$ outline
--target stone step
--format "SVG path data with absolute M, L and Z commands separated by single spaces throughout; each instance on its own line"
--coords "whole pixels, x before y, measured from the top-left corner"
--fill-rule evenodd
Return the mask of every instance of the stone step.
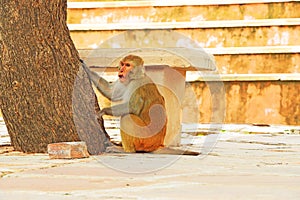
M 185 6 L 216 5 L 220 5 L 241 4 L 239 5 L 246 4 L 269 3 L 274 3 L 293 2 L 297 2 L 297 0 L 212 0 L 208 1 L 204 0 L 191 0 L 187 1 L 177 0 L 166 0 L 162 1 L 152 0 L 69 0 L 68 3 L 68 8 L 107 8 L 114 7 L 112 8 L 123 7 L 132 7 L 155 6 L 168 6 L 166 7 L 175 6 Z
M 227 54 L 215 55 L 216 65 L 219 73 L 224 74 L 246 74 L 269 73 L 300 73 L 300 53 L 264 53 L 262 54 Z M 238 48 L 235 50 L 237 51 L 240 49 Z
M 207 21 L 193 21 L 191 22 L 187 21 L 179 22 L 175 21 L 169 22 L 138 22 L 134 20 L 130 20 L 122 22 L 112 23 L 104 23 L 106 22 L 98 23 L 68 23 L 68 26 L 71 31 L 95 31 L 99 30 L 103 31 L 108 30 L 129 30 L 152 29 L 187 29 L 221 28 L 247 27 L 272 26 L 292 26 L 300 24 L 300 18 L 275 18 L 273 19 L 255 19 L 233 20 L 229 20 Z
M 300 74 L 292 73 L 280 73 L 260 74 L 200 74 L 202 75 L 201 77 L 199 73 L 191 73 L 189 72 L 187 76 L 186 81 L 190 82 L 199 81 L 206 81 L 204 82 L 215 81 L 229 82 L 236 81 L 249 81 L 247 82 L 256 81 L 300 81 Z
M 139 22 L 188 22 L 218 20 L 233 20 L 256 19 L 289 18 L 300 18 L 300 13 L 297 11 L 300 10 L 300 4 L 296 1 L 292 1 L 280 0 L 276 1 L 266 0 L 224 0 L 212 0 L 208 1 L 204 0 L 196 0 L 182 1 L 176 0 L 174 1 L 133 1 L 87 2 L 68 2 L 68 23 L 78 24 L 95 23 L 122 23 L 130 21 Z
M 282 54 L 286 53 L 289 54 L 296 53 L 300 53 L 300 44 L 299 46 L 295 45 L 290 45 L 292 46 L 255 46 L 235 47 L 226 47 L 208 48 L 204 48 L 206 52 L 216 55 L 227 55 L 246 54 Z
M 294 25 L 284 25 L 285 20 L 279 19 L 276 26 L 267 26 L 266 24 L 258 27 L 242 27 L 243 21 L 241 23 L 241 27 L 221 28 L 166 28 L 166 31 L 161 36 L 166 42 L 168 39 L 168 31 L 173 30 L 185 36 L 187 36 L 197 43 L 202 47 L 211 48 L 218 47 L 244 47 L 242 46 L 250 47 L 261 46 L 296 45 L 300 45 L 300 40 L 299 36 L 300 30 L 300 18 L 298 18 L 293 20 Z M 69 24 L 69 28 L 71 32 L 71 36 L 77 48 L 81 49 L 92 48 L 96 48 L 107 40 L 124 32 L 126 30 L 117 30 L 112 27 L 103 28 L 107 30 L 100 30 L 100 27 L 89 25 Z M 151 25 L 150 23 L 148 29 L 145 23 L 145 30 L 138 30 L 145 33 L 145 37 L 146 37 Z M 129 31 L 137 30 L 132 27 L 127 29 Z M 147 44 L 151 43 L 153 41 L 146 40 Z M 139 25 L 135 27 L 141 27 Z M 161 27 L 156 29 L 162 29 Z M 105 25 L 100 25 L 104 27 Z

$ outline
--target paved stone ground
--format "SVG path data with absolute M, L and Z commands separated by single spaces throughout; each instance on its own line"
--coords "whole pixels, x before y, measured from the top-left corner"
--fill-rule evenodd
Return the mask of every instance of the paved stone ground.
M 196 124 L 183 126 L 182 143 L 183 147 L 202 152 L 201 156 L 162 155 L 146 154 L 105 154 L 84 159 L 66 160 L 52 160 L 45 154 L 26 154 L 14 151 L 9 145 L 10 141 L 4 123 L 0 120 L 0 169 L 0 200 L 5 199 L 273 199 L 300 199 L 300 126 L 273 126 L 229 125 L 216 126 L 207 124 L 202 125 Z M 108 132 L 116 142 L 120 140 L 118 129 L 113 129 L 117 125 L 110 123 L 111 127 Z M 222 134 L 211 134 L 217 132 Z
M 50 160 L 46 154 L 25 154 L 18 152 L 5 152 L 4 146 L 0 155 L 0 199 L 114 199 L 239 199 L 300 199 L 300 134 L 276 134 L 272 133 L 264 134 L 248 134 L 230 133 L 226 132 L 218 135 L 196 136 L 184 135 L 183 141 L 186 145 L 204 152 L 214 145 L 214 148 L 206 155 L 196 156 L 185 156 L 142 154 L 105 154 L 84 159 L 70 160 Z

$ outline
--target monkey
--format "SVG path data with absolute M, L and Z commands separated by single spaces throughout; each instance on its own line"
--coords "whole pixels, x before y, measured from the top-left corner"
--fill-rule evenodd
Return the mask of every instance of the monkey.
M 165 106 L 165 99 L 160 93 L 156 85 L 145 72 L 144 63 L 143 59 L 139 56 L 130 54 L 121 59 L 118 66 L 118 80 L 113 83 L 110 83 L 96 73 L 92 71 L 82 61 L 83 67 L 91 81 L 95 86 L 105 97 L 114 102 L 120 102 L 119 104 L 104 108 L 97 114 L 101 119 L 103 115 L 120 116 L 120 131 L 123 149 L 113 149 L 112 151 L 131 153 L 140 152 L 147 152 L 163 154 L 185 154 L 185 152 L 181 150 L 177 150 L 164 147 L 164 139 L 166 134 L 167 122 L 167 116 Z M 198 152 L 191 152 L 186 155 L 198 155 Z
M 136 152 L 152 152 L 164 146 L 164 140 L 166 132 L 167 118 L 165 107 L 165 102 L 164 98 L 160 93 L 157 87 L 150 78 L 145 73 L 143 58 L 135 55 L 128 55 L 119 61 L 118 72 L 118 80 L 112 84 L 107 81 L 96 73 L 92 71 L 86 66 L 84 68 L 90 79 L 99 91 L 107 98 L 112 101 L 119 101 L 122 103 L 109 107 L 103 108 L 98 114 L 99 118 L 105 115 L 120 116 L 120 131 L 122 143 L 122 146 L 125 152 L 133 153 Z

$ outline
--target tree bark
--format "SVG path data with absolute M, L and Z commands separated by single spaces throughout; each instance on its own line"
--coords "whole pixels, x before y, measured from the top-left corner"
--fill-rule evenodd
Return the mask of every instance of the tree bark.
M 96 98 L 86 74 L 81 66 L 78 53 L 71 39 L 66 23 L 67 0 L 28 0 L 24 1 L 14 0 L 0 0 L 0 82 L 0 105 L 12 144 L 16 150 L 27 152 L 46 152 L 48 143 L 82 140 L 86 142 L 90 154 L 100 154 L 111 143 L 103 127 L 103 121 L 96 119 L 95 110 L 99 109 Z

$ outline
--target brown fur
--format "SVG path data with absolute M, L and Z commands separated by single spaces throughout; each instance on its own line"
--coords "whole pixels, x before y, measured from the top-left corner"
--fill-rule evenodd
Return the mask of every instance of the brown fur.
M 144 99 L 144 102 L 139 114 L 138 115 L 132 114 L 125 115 L 121 117 L 121 122 L 120 127 L 123 149 L 124 147 L 125 152 L 135 152 L 139 151 L 146 152 L 150 152 L 156 150 L 161 147 L 163 147 L 164 140 L 166 132 L 166 120 L 163 127 L 150 126 L 151 120 L 149 114 L 149 110 L 154 104 L 158 104 L 164 106 L 164 99 L 159 93 L 155 85 L 151 83 L 142 86 L 136 90 L 130 99 L 129 106 L 136 106 L 140 104 L 134 101 L 137 99 Z M 162 122 L 166 116 L 163 110 L 158 110 L 159 113 L 155 114 L 156 120 Z M 134 122 L 135 124 L 131 123 Z
M 166 125 L 167 123 L 165 111 L 165 102 L 163 96 L 159 92 L 156 85 L 152 81 L 151 79 L 144 74 L 143 61 L 139 56 L 130 55 L 122 59 L 120 63 L 130 63 L 134 66 L 127 74 L 127 82 L 131 82 L 134 87 L 127 87 L 135 90 L 128 93 L 133 93 L 132 94 L 129 100 L 129 108 L 134 108 L 131 110 L 135 111 L 122 116 L 121 115 L 120 129 L 123 147 L 125 152 L 151 152 L 163 147 L 164 140 L 166 132 Z M 149 113 L 153 105 L 160 105 L 162 109 L 157 109 L 155 116 L 153 116 L 151 120 Z M 153 117 L 159 123 L 164 122 L 163 126 L 159 125 L 158 124 L 158 128 L 155 123 Z M 121 73 L 121 69 L 119 69 L 119 74 Z

